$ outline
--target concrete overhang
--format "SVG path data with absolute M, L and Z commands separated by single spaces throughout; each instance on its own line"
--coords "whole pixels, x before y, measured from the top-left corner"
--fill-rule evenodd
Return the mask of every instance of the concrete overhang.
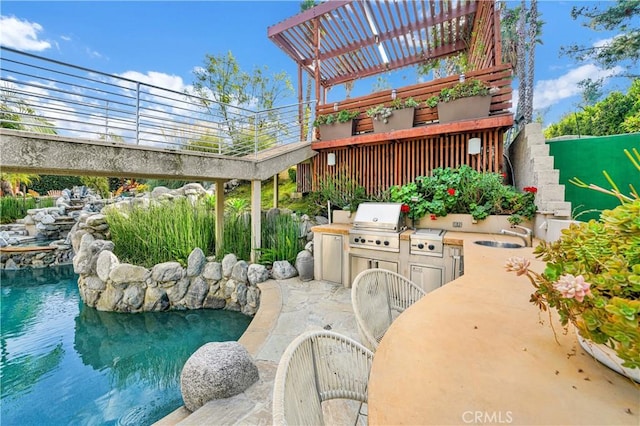
M 311 148 L 310 142 L 302 142 L 280 146 L 244 157 L 232 157 L 191 151 L 171 150 L 112 142 L 108 142 L 18 131 L 0 128 L 0 169 L 6 173 L 24 173 L 62 175 L 86 175 L 112 177 L 157 178 L 185 180 L 210 181 L 220 179 L 264 180 L 296 164 L 313 157 L 316 153 Z

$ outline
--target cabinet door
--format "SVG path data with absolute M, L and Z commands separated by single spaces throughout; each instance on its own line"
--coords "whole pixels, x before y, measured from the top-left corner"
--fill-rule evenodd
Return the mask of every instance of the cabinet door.
M 350 275 L 352 284 L 357 275 L 361 272 L 368 269 L 377 268 L 388 270 L 394 272 L 398 273 L 398 263 L 396 262 L 375 259 L 351 255 L 350 260 L 350 265 L 351 271 Z
M 343 267 L 342 263 L 343 249 L 342 235 L 324 234 L 322 237 L 322 279 L 326 281 L 342 284 L 342 273 Z
M 358 274 L 363 271 L 371 268 L 371 259 L 363 257 L 351 255 L 350 258 L 350 273 L 351 285 Z
M 427 293 L 440 287 L 443 283 L 443 273 L 444 271 L 442 267 L 421 265 L 410 265 L 410 275 L 409 279 L 415 284 L 423 289 Z
M 376 268 L 388 270 L 397 273 L 398 271 L 398 264 L 399 263 L 395 262 L 380 260 L 373 260 L 373 268 L 378 267 Z

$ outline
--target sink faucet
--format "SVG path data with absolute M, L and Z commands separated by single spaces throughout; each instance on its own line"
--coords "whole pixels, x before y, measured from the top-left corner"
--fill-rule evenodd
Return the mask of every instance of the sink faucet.
M 525 247 L 532 247 L 533 241 L 533 232 L 531 229 L 518 225 L 514 225 L 511 227 L 520 229 L 524 231 L 524 233 L 502 229 L 500 232 L 502 234 L 514 236 L 521 238 L 525 244 Z

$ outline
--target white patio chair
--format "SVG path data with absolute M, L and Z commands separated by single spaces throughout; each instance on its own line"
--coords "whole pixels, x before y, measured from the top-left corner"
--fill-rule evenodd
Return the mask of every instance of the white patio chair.
M 425 295 L 425 291 L 406 278 L 394 272 L 382 269 L 368 269 L 358 274 L 353 282 L 351 295 L 353 309 L 362 343 L 371 350 L 375 352 L 382 338 L 393 321 L 406 309 Z
M 275 377 L 273 393 L 273 425 L 319 425 L 324 424 L 321 402 L 333 399 L 349 399 L 366 403 L 368 379 L 373 357 L 373 353 L 356 341 L 331 331 L 320 330 L 303 333 L 291 342 L 285 351 L 279 363 Z

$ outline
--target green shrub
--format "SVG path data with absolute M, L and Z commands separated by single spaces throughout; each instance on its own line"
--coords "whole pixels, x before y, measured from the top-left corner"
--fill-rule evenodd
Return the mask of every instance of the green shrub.
M 22 219 L 26 216 L 29 209 L 52 207 L 54 204 L 54 200 L 50 197 L 32 198 L 34 197 L 2 197 L 0 200 L 0 223 L 5 224 L 14 222 L 18 219 Z
M 287 260 L 293 265 L 299 252 L 304 249 L 306 240 L 300 237 L 300 222 L 290 215 L 282 214 L 271 217 L 266 216 L 263 222 L 261 235 L 262 241 L 262 246 L 260 260 L 260 264 L 273 264 L 274 261 Z
M 525 188 L 525 192 L 519 192 L 513 187 L 504 185 L 502 175 L 497 173 L 481 173 L 467 166 L 462 166 L 456 169 L 448 168 L 435 168 L 430 176 L 417 177 L 415 181 L 402 186 L 395 186 L 390 189 L 392 201 L 407 204 L 410 208 L 408 215 L 412 220 L 418 220 L 428 214 L 439 216 L 445 216 L 449 213 L 471 214 L 476 220 L 481 220 L 490 215 L 512 215 L 510 222 L 519 224 L 524 218 L 532 219 L 536 211 L 534 200 L 537 189 L 533 187 Z
M 41 175 L 39 180 L 35 181 L 28 185 L 28 189 L 34 190 L 42 195 L 46 195 L 49 190 L 57 190 L 70 189 L 76 186 L 82 186 L 83 184 L 80 177 L 72 176 Z
M 111 238 L 115 246 L 114 252 L 122 261 L 151 268 L 154 264 L 170 261 L 177 261 L 185 266 L 189 255 L 195 247 L 201 248 L 206 255 L 213 255 L 215 245 L 215 213 L 203 203 L 199 203 L 194 206 L 186 199 L 178 199 L 172 202 L 153 205 L 148 208 L 132 207 L 128 212 L 120 212 L 114 209 L 108 209 L 106 216 L 110 228 Z

